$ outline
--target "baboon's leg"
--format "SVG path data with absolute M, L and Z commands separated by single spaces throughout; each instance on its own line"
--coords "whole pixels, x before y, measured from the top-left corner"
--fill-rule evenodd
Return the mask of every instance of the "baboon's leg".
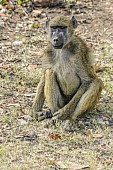
M 44 100 L 44 83 L 45 85 L 44 79 L 44 75 L 42 75 L 42 76 L 39 83 L 37 87 L 37 89 L 34 101 L 32 107 L 32 116 L 35 118 L 39 117 L 38 116 L 38 112 L 41 111 L 42 111 L 42 109 L 44 102 L 45 98 Z
M 51 69 L 47 69 L 45 75 L 45 87 L 44 89 L 45 99 L 49 108 L 50 108 L 53 113 L 59 110 L 59 108 L 63 107 L 64 105 L 64 100 L 62 95 L 61 94 L 60 89 L 58 85 L 58 82 L 56 80 L 55 72 L 54 74 L 53 71 Z
M 54 115 L 54 119 L 58 118 L 59 119 L 64 120 L 71 116 L 73 112 L 74 112 L 79 101 L 85 92 L 88 90 L 89 86 L 89 82 L 86 82 L 82 83 L 82 84 L 79 88 L 75 95 L 74 95 L 70 101 L 68 101 L 68 103 L 63 106 L 65 107 L 60 108 Z
M 101 80 L 99 79 L 97 79 L 93 81 L 89 87 L 89 88 L 83 95 L 78 103 L 76 108 L 74 112 L 71 117 L 73 121 L 74 120 L 75 120 L 77 116 L 78 116 L 84 113 L 93 109 L 97 103 L 101 94 L 102 88 L 103 88 L 103 84 Z

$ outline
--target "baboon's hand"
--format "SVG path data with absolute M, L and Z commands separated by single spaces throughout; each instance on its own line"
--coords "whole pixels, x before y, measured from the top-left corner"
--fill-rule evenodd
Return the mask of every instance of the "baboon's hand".
M 45 118 L 45 116 L 43 112 L 39 112 L 41 113 L 38 112 L 38 117 L 37 120 L 40 121 L 44 120 Z
M 41 121 L 48 118 L 52 118 L 53 116 L 53 115 L 50 109 L 48 109 L 44 112 L 40 112 L 42 113 L 38 115 L 38 121 Z
M 63 121 L 63 120 L 67 119 L 67 115 L 62 113 L 61 108 L 60 110 L 54 113 L 52 118 L 53 120 L 57 120 L 58 119 Z
M 45 111 L 44 115 L 45 113 L 45 118 L 52 118 L 53 116 L 53 115 L 50 109 L 49 108 Z
M 55 112 L 52 118 L 53 121 L 55 121 L 60 117 L 60 113 L 59 112 Z

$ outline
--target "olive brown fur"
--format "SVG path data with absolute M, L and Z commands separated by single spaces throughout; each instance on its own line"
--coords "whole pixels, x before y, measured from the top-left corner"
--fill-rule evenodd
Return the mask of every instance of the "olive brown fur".
M 46 31 L 47 29 L 48 42 L 49 40 L 48 46 L 44 52 L 43 61 L 43 71 L 42 76 L 38 85 L 36 94 L 33 105 L 33 117 L 39 120 L 40 114 L 45 100 L 48 107 L 53 114 L 53 119 L 69 120 L 71 122 L 75 122 L 76 118 L 83 113 L 91 111 L 95 106 L 100 98 L 101 92 L 103 88 L 103 84 L 101 80 L 97 76 L 93 64 L 93 57 L 91 53 L 89 48 L 87 47 L 85 42 L 79 37 L 75 34 L 74 28 L 77 27 L 77 22 L 75 18 L 70 19 L 69 17 L 63 16 L 58 16 L 49 21 L 48 20 Z

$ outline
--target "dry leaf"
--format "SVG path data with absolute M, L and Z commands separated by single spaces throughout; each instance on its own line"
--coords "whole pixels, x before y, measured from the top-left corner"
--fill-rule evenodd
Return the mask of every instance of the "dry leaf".
M 30 71 L 32 71 L 36 69 L 37 68 L 37 64 L 29 64 L 28 69 Z
M 48 137 L 49 135 L 49 138 L 56 140 L 57 139 L 61 139 L 61 136 L 59 134 L 49 133 Z
M 98 72 L 102 72 L 108 67 L 100 67 L 100 65 L 95 65 L 95 71 Z
M 5 65 L 1 64 L 0 63 L 0 68 L 7 69 L 12 68 L 10 69 L 14 68 L 9 64 L 3 64 Z
M 95 65 L 95 70 L 96 70 L 100 69 L 100 65 Z
M 25 86 L 19 85 L 18 88 L 18 90 L 20 93 L 25 92 L 26 88 Z
M 7 17 L 9 15 L 5 13 L 0 13 L 0 16 L 3 17 Z
M 88 135 L 92 135 L 92 131 L 93 130 L 89 129 L 85 131 L 85 135 L 90 136 Z
M 88 42 L 87 45 L 87 47 L 91 48 L 93 45 L 91 42 Z
M 14 104 L 14 100 L 13 97 L 8 97 L 8 104 L 12 104 L 10 103 Z

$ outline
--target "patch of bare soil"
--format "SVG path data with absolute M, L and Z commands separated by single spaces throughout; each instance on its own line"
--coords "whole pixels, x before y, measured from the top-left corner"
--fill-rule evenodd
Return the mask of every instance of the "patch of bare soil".
M 113 21 L 113 2 L 110 0 L 93 1 L 87 0 L 79 1 L 73 5 L 69 3 L 65 7 L 47 8 L 35 8 L 31 13 L 27 13 L 23 8 L 19 7 L 14 11 L 11 9 L 5 9 L 5 7 L 0 6 L 0 85 L 0 164 L 0 169 L 5 170 L 72 170 L 111 170 L 113 166 L 113 120 L 113 27 L 112 29 Z M 36 89 L 41 73 L 41 58 L 43 54 L 43 50 L 47 45 L 45 26 L 46 15 L 53 17 L 60 14 L 65 14 L 69 16 L 75 15 L 78 21 L 79 25 L 75 32 L 82 37 L 91 48 L 93 48 L 94 53 L 95 65 L 99 77 L 103 80 L 105 88 L 104 89 L 99 103 L 96 109 L 90 114 L 83 115 L 77 119 L 75 132 L 71 133 L 66 133 L 63 129 L 59 122 L 55 127 L 49 128 L 44 128 L 45 121 L 40 122 L 40 123 L 32 121 L 30 117 L 26 114 L 30 114 L 34 96 L 35 96 Z

